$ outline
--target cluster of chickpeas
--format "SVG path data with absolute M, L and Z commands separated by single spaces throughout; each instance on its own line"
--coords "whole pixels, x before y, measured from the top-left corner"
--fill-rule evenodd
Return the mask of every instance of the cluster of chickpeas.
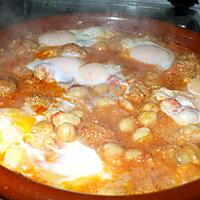
M 122 132 L 130 133 L 134 142 L 140 142 L 147 138 L 151 137 L 151 131 L 149 127 L 157 121 L 157 114 L 160 108 L 156 104 L 152 103 L 146 103 L 141 110 L 140 114 L 137 117 L 130 115 L 119 120 L 118 125 L 118 130 Z M 70 97 L 82 100 L 88 98 L 92 93 L 94 98 L 93 105 L 98 108 L 104 107 L 117 103 L 111 97 L 104 95 L 110 92 L 110 88 L 108 84 L 100 84 L 95 86 L 91 89 L 87 87 L 81 86 L 75 86 L 70 88 L 64 95 L 64 97 Z M 59 138 L 63 141 L 68 142 L 73 141 L 76 136 L 76 132 L 75 128 L 80 122 L 80 118 L 83 116 L 72 116 L 72 113 L 64 114 L 62 113 L 57 116 L 53 118 L 54 125 L 57 129 L 57 134 Z M 143 153 L 138 149 L 124 149 L 120 144 L 114 143 L 105 143 L 101 148 L 103 153 L 105 157 L 110 158 L 118 157 L 122 156 L 129 160 L 136 159 Z M 117 102 L 119 107 L 129 112 L 130 114 L 135 111 L 135 107 L 132 102 L 125 98 L 120 95 Z M 66 122 L 62 118 L 69 118 Z M 122 88 L 118 88 L 120 93 L 121 89 Z
M 127 111 L 130 115 L 123 118 L 118 121 L 118 131 L 130 134 L 133 142 L 142 142 L 144 139 L 151 138 L 151 133 L 150 126 L 157 121 L 157 114 L 159 110 L 158 106 L 153 103 L 146 103 L 141 110 L 137 117 L 132 115 L 131 113 L 135 111 L 135 107 L 131 100 L 123 97 L 126 88 L 122 87 L 112 87 L 108 84 L 100 84 L 93 87 L 94 88 L 90 88 L 83 86 L 76 86 L 72 87 L 64 93 L 64 98 L 72 98 L 76 99 L 80 101 L 92 97 L 93 99 L 93 106 L 100 108 L 112 105 L 117 103 L 119 107 Z M 56 142 L 56 140 L 64 142 L 71 142 L 75 140 L 77 136 L 76 128 L 81 122 L 81 120 L 84 114 L 82 110 L 74 110 L 70 112 L 59 112 L 51 116 L 51 120 L 47 121 L 46 120 L 38 123 L 34 126 L 32 135 L 37 135 L 37 133 L 48 132 L 48 134 L 44 134 L 45 142 L 40 139 L 38 143 L 33 139 L 29 142 L 32 146 L 36 145 L 38 149 L 40 144 L 43 148 Z M 122 157 L 128 160 L 133 160 L 138 159 L 142 155 L 142 151 L 138 149 L 127 149 L 123 148 L 120 144 L 116 143 L 108 142 L 101 147 L 102 152 L 106 159 L 110 159 Z M 136 94 L 141 90 L 142 90 L 145 96 L 146 89 L 142 87 L 138 83 L 139 86 L 132 91 Z M 119 97 L 117 101 L 112 98 L 111 96 Z M 36 136 L 36 140 L 40 138 Z M 110 96 L 105 94 L 112 94 Z
M 130 134 L 133 142 L 142 142 L 147 139 L 151 138 L 151 125 L 157 121 L 159 108 L 156 104 L 150 102 L 145 104 L 142 108 L 140 113 L 137 118 L 130 116 L 125 117 L 118 121 L 118 127 L 119 131 Z M 119 158 L 124 158 L 128 161 L 135 160 L 135 161 L 140 160 L 140 158 L 144 153 L 140 150 L 135 148 L 127 149 L 123 148 L 120 144 L 116 143 L 107 143 L 102 146 L 102 150 L 104 157 L 108 160 L 113 160 L 113 162 Z M 199 164 L 200 162 L 200 155 L 197 149 L 194 144 L 191 146 L 187 146 L 182 149 L 173 150 L 173 158 L 178 166 L 182 166 L 190 163 Z M 182 137 L 187 141 L 194 143 L 198 143 L 200 140 L 200 127 L 197 125 L 188 125 L 180 128 L 181 137 Z M 139 122 L 139 128 L 137 127 Z
M 126 94 L 127 88 L 129 86 L 118 84 L 114 85 L 105 83 L 99 84 L 91 88 L 84 86 L 76 86 L 72 87 L 64 93 L 64 97 L 69 98 L 74 98 L 78 100 L 84 100 L 88 98 L 92 98 L 93 102 L 93 106 L 99 108 L 109 106 L 118 103 L 118 104 L 121 108 L 131 112 L 135 110 L 134 106 L 135 100 L 139 101 L 142 97 L 142 99 L 146 96 L 148 96 L 150 91 L 148 89 L 142 82 L 136 82 L 135 78 L 134 81 L 129 83 L 129 79 L 127 83 L 128 84 L 132 86 L 129 92 L 127 93 Z M 141 125 L 143 122 L 145 126 L 151 123 L 152 122 L 147 119 L 152 120 L 150 119 L 155 120 L 156 117 L 155 110 L 151 104 L 147 104 L 147 106 L 152 106 L 152 108 L 144 108 L 147 112 L 142 115 L 145 115 L 140 117 L 141 119 Z M 142 121 L 145 117 L 147 120 L 146 122 Z M 149 74 L 149 77 L 151 77 L 151 74 Z M 154 75 L 157 77 L 157 74 Z M 151 112 L 148 111 L 153 111 Z
M 96 107 L 105 107 L 114 104 L 115 102 L 111 97 L 107 96 L 104 95 L 109 92 L 109 86 L 106 84 L 100 84 L 95 86 L 94 86 L 92 90 L 91 91 L 88 87 L 80 86 L 76 86 L 69 89 L 64 95 L 64 97 L 75 98 L 79 100 L 83 100 L 89 97 L 94 97 L 93 100 L 93 105 Z
M 119 87 L 113 88 L 111 87 L 107 84 L 100 84 L 95 86 L 94 86 L 91 91 L 88 87 L 80 86 L 76 86 L 69 89 L 64 95 L 64 97 L 71 98 L 80 99 L 78 100 L 83 100 L 89 97 L 93 96 L 93 106 L 97 107 L 99 108 L 109 106 L 118 103 L 119 106 L 123 109 L 131 112 L 135 110 L 134 106 L 131 101 L 126 98 L 124 98 L 122 94 L 125 92 L 125 88 Z M 117 101 L 112 98 L 113 94 L 115 97 L 119 97 Z M 109 95 L 105 95 L 107 94 L 111 94 L 111 96 Z
M 99 151 L 103 154 L 103 156 L 106 161 L 115 165 L 119 165 L 121 164 L 120 160 L 133 161 L 140 161 L 141 157 L 142 157 L 143 153 L 142 151 L 136 148 L 132 148 L 128 149 L 127 150 L 120 145 L 121 144 L 115 143 L 109 142 L 111 143 L 107 143 L 102 146 Z
M 118 123 L 118 127 L 121 132 L 129 132 L 132 134 L 132 138 L 134 141 L 138 141 L 145 137 L 150 135 L 150 129 L 149 127 L 157 121 L 157 113 L 159 110 L 158 106 L 156 104 L 152 103 L 147 103 L 143 106 L 142 111 L 138 116 L 137 119 L 132 116 L 129 116 L 121 119 Z M 123 100 L 127 108 L 132 108 L 130 102 L 127 102 L 127 100 Z M 137 125 L 139 122 L 140 128 L 137 128 L 138 125 Z
M 157 112 L 159 111 L 159 107 L 156 104 L 152 103 L 146 103 L 143 107 L 141 113 L 137 116 L 139 117 L 135 117 L 131 115 L 123 118 L 118 121 L 118 130 L 125 133 L 130 134 L 133 142 L 142 142 L 146 139 L 151 138 L 151 131 L 150 126 L 156 122 L 157 120 Z M 101 147 L 101 151 L 106 160 L 113 160 L 114 163 L 118 158 L 126 159 L 127 161 L 136 160 L 134 161 L 140 160 L 140 158 L 143 154 L 144 153 L 140 150 L 136 148 L 124 149 L 120 144 L 116 143 L 107 143 Z M 134 109 L 133 105 L 127 100 L 123 99 L 121 104 L 126 106 L 124 107 L 129 109 L 126 110 L 130 110 Z
M 77 135 L 76 131 L 76 127 L 81 123 L 81 118 L 83 117 L 84 113 L 83 111 L 79 110 L 73 110 L 70 112 L 58 112 L 54 114 L 51 116 L 51 120 L 44 120 L 39 122 L 35 124 L 30 135 L 26 136 L 25 141 L 31 145 L 32 146 L 39 149 L 45 150 L 52 146 L 56 144 L 56 142 L 60 143 L 71 142 L 75 140 Z
M 149 127 L 157 121 L 157 114 L 159 110 L 159 108 L 156 104 L 152 103 L 146 103 L 141 110 L 140 114 L 136 117 L 130 115 L 119 120 L 118 125 L 118 130 L 122 132 L 126 132 L 131 134 L 132 136 L 132 140 L 135 142 L 141 141 L 146 138 L 147 138 L 151 135 L 151 131 Z M 93 92 L 99 96 L 95 95 L 94 102 L 94 106 L 99 108 L 104 107 L 111 105 L 115 103 L 113 99 L 107 96 L 100 96 L 109 92 L 109 86 L 106 84 L 100 84 L 93 87 Z M 132 155 L 138 154 L 139 150 L 131 149 L 127 150 L 127 152 L 118 144 L 113 143 L 109 143 L 104 145 L 103 148 L 105 150 L 105 154 L 112 155 L 111 151 L 112 152 L 117 155 L 123 154 L 130 158 L 132 154 L 134 154 Z M 76 86 L 78 87 L 74 87 L 70 88 L 66 95 L 80 99 L 83 99 L 90 95 L 90 91 L 88 87 Z M 131 101 L 128 100 L 122 97 L 120 97 L 118 101 L 118 106 L 123 109 L 131 113 L 135 110 L 135 108 Z M 138 129 L 138 125 L 139 123 L 139 127 Z
M 170 158 L 173 163 L 178 167 L 180 167 L 180 170 L 184 170 L 188 168 L 186 167 L 190 165 L 190 164 L 195 165 L 199 165 L 200 163 L 200 155 L 199 148 L 198 146 L 193 144 L 189 144 L 183 143 L 181 146 L 177 145 L 175 145 L 168 149 L 167 150 L 165 149 L 162 150 L 162 154 L 164 155 L 164 158 Z

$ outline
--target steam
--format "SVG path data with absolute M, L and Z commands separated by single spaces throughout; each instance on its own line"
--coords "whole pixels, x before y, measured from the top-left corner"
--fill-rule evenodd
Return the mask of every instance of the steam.
M 153 32 L 163 31 L 161 30 L 156 31 L 157 27 L 151 25 L 148 21 L 144 21 L 139 18 L 127 19 L 123 16 L 135 17 L 136 16 L 158 19 L 172 23 L 176 23 L 181 26 L 187 26 L 180 23 L 188 23 L 188 16 L 185 16 L 185 21 L 183 18 L 181 21 L 173 15 L 174 13 L 172 8 L 167 0 L 151 0 L 135 1 L 125 0 L 120 2 L 116 1 L 103 1 L 90 0 L 84 1 L 82 0 L 78 1 L 70 0 L 66 1 L 62 0 L 58 1 L 41 0 L 22 0 L 9 1 L 0 2 L 0 9 L 1 13 L 0 18 L 0 28 L 2 29 L 8 25 L 39 18 L 41 17 L 72 13 L 78 13 L 76 17 L 70 18 L 64 17 L 60 17 L 61 22 L 57 21 L 49 25 L 45 23 L 33 22 L 31 26 L 23 26 L 18 30 L 14 27 L 9 29 L 9 35 L 21 38 L 27 37 L 32 34 L 39 34 L 48 30 L 54 30 L 74 28 L 78 28 L 101 25 L 107 27 L 111 27 L 115 30 L 124 31 L 126 32 L 127 28 L 129 32 L 139 32 L 143 29 L 146 33 Z M 88 23 L 88 19 L 86 15 L 82 16 L 86 13 L 90 13 L 90 17 L 95 18 L 95 14 L 98 13 L 103 15 L 106 17 L 101 17 L 102 21 L 97 19 L 95 23 Z M 192 12 L 199 21 L 193 21 L 195 31 L 196 30 L 200 30 L 200 20 L 199 14 L 195 11 Z M 127 27 L 126 21 L 133 22 L 130 27 Z

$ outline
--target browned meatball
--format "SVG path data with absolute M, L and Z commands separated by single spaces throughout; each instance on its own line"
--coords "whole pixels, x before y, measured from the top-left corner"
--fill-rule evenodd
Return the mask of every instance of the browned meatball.
M 65 54 L 68 55 L 73 55 L 74 57 L 83 58 L 87 55 L 87 52 L 81 47 L 73 43 L 69 43 L 71 44 L 67 44 L 60 47 L 61 46 L 55 47 L 42 47 L 36 52 L 35 57 L 38 58 L 44 59 L 46 58 L 50 58 L 56 56 Z
M 151 92 L 150 88 L 143 83 L 144 82 L 137 80 L 133 79 L 130 81 L 131 89 L 130 87 L 130 91 L 126 96 L 126 98 L 130 101 L 135 104 L 139 104 L 141 103 L 150 96 Z
M 168 87 L 170 87 L 174 89 L 178 89 L 185 85 L 187 83 L 192 79 L 199 75 L 200 73 L 200 56 L 196 54 L 192 53 L 193 54 L 184 54 L 177 58 L 177 59 L 172 67 L 167 70 L 164 74 L 164 78 L 166 79 L 166 83 Z
M 0 80 L 0 97 L 6 97 L 4 96 L 12 95 L 17 89 L 17 88 L 16 84 L 12 81 L 4 80 Z
M 74 55 L 76 57 L 80 58 L 84 58 L 87 54 L 85 50 L 81 47 L 73 43 L 68 44 L 64 45 L 61 49 L 61 53 L 70 54 Z
M 47 110 L 57 106 L 57 102 L 53 99 L 49 97 L 41 95 L 36 94 L 30 97 L 26 97 L 25 100 L 25 106 L 29 106 L 35 111 L 39 113 L 41 113 Z
M 37 44 L 29 40 L 25 40 L 17 39 L 18 40 L 13 40 L 9 45 L 9 50 L 15 55 L 23 55 L 25 53 L 29 53 L 31 54 L 35 52 L 38 46 Z

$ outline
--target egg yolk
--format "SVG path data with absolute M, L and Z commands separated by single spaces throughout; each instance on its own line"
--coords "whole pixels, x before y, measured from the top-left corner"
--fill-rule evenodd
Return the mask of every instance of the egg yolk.
M 33 126 L 36 121 L 36 120 L 33 116 L 28 113 L 22 111 L 18 109 L 9 109 L 7 113 L 5 114 L 10 117 L 14 120 L 14 125 L 18 127 L 22 130 L 23 133 L 27 133 L 30 132 Z

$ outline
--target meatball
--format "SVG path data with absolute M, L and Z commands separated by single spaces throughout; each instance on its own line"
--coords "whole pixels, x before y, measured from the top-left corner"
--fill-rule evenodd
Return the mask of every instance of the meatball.
M 40 48 L 38 52 L 36 52 L 35 57 L 38 58 L 42 59 L 49 58 L 60 55 L 65 55 L 73 57 L 81 58 L 81 59 L 85 57 L 87 54 L 87 53 L 83 48 L 78 46 L 78 45 L 71 43 L 61 46 L 53 47 L 44 47 Z
M 133 79 L 127 82 L 129 82 L 131 86 L 129 93 L 126 96 L 127 99 L 134 104 L 139 104 L 141 103 L 150 96 L 151 93 L 150 88 L 147 87 L 143 82 L 138 80 Z
M 68 44 L 64 45 L 61 49 L 61 53 L 64 54 L 74 57 L 83 58 L 87 55 L 86 51 L 81 47 L 73 43 Z
M 185 54 L 183 55 L 177 60 L 176 64 L 179 69 L 180 74 L 185 77 L 188 78 L 194 78 L 198 75 L 200 74 L 200 57 L 195 54 Z
M 10 95 L 12 95 L 17 89 L 17 85 L 12 81 L 4 80 L 0 80 L 0 97 L 4 97 Z
M 187 83 L 192 79 L 196 77 L 200 74 L 200 58 L 197 54 L 191 53 L 193 54 L 184 54 L 177 58 L 177 59 L 172 67 L 167 70 L 164 74 L 164 77 L 168 86 L 174 88 L 172 89 L 177 89 L 186 83 Z
M 9 50 L 15 55 L 24 55 L 22 54 L 27 53 L 31 54 L 35 52 L 38 47 L 38 45 L 33 42 L 29 40 L 25 40 L 17 39 L 18 40 L 13 40 L 9 45 Z
M 57 107 L 58 105 L 58 103 L 52 98 L 45 96 L 36 94 L 30 97 L 27 97 L 26 96 L 24 105 L 33 108 L 31 109 L 38 113 L 41 113 L 45 111 L 54 107 Z

